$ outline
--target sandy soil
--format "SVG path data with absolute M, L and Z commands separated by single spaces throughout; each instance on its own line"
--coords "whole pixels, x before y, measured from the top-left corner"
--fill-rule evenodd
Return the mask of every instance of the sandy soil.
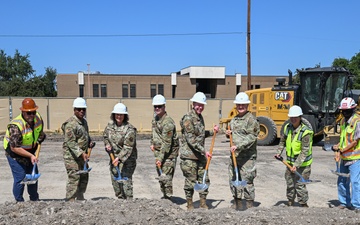
M 229 143 L 223 135 L 217 135 L 213 156 L 209 169 L 211 183 L 208 198 L 209 210 L 197 209 L 191 212 L 186 212 L 186 202 L 183 189 L 184 180 L 178 161 L 174 181 L 174 196 L 172 201 L 161 199 L 162 195 L 157 181 L 153 155 L 149 148 L 149 140 L 142 138 L 138 141 L 139 158 L 134 177 L 134 200 L 119 200 L 115 198 L 111 183 L 108 167 L 108 156 L 103 149 L 103 143 L 99 139 L 95 148 L 92 152 L 90 164 L 92 168 L 87 192 L 84 194 L 87 201 L 71 203 L 64 201 L 66 180 L 67 178 L 62 158 L 61 142 L 56 139 L 45 141 L 42 146 L 39 165 L 41 176 L 39 180 L 39 186 L 40 202 L 29 202 L 26 191 L 24 195 L 26 203 L 16 204 L 13 199 L 12 192 L 12 177 L 5 155 L 0 156 L 0 186 L 2 191 L 0 201 L 1 206 L 0 224 L 8 224 L 12 223 L 21 224 L 166 224 L 170 223 L 181 224 L 343 224 L 360 224 L 360 215 L 348 209 L 341 210 L 337 208 L 336 176 L 329 171 L 336 168 L 333 159 L 333 153 L 323 151 L 320 146 L 314 146 L 314 159 L 311 178 L 322 182 L 308 185 L 310 195 L 309 204 L 310 208 L 300 208 L 297 203 L 294 207 L 286 207 L 284 171 L 286 166 L 273 158 L 277 146 L 258 147 L 257 176 L 255 180 L 256 190 L 256 196 L 255 207 L 244 211 L 236 211 L 230 208 L 232 198 L 228 182 L 227 170 L 229 157 Z M 199 205 L 199 196 L 195 192 L 194 199 L 196 209 Z M 211 139 L 207 139 L 206 146 L 210 145 Z

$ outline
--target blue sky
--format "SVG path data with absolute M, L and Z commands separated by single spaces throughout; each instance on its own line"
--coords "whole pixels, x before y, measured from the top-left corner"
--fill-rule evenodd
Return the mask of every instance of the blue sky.
M 13 56 L 17 48 L 22 55 L 29 54 L 31 63 L 37 75 L 45 74 L 45 67 L 53 67 L 60 73 L 75 73 L 88 70 L 87 64 L 90 64 L 90 70 L 108 74 L 169 74 L 190 66 L 225 66 L 227 75 L 238 73 L 247 74 L 246 38 L 247 24 L 247 0 L 166 0 L 130 0 L 76 1 L 72 0 L 52 1 L 39 0 L 35 1 L 20 0 L 18 1 L 1 1 L 0 49 L 4 50 L 7 55 Z M 335 0 L 304 0 L 300 1 L 286 0 L 251 0 L 251 57 L 252 75 L 287 75 L 287 69 L 312 67 L 319 63 L 323 66 L 330 66 L 334 59 L 340 57 L 349 59 L 360 51 L 360 39 L 359 18 L 360 0 L 339 1 Z

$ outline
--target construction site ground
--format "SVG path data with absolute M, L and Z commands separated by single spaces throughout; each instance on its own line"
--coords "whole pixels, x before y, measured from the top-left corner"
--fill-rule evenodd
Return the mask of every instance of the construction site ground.
M 199 193 L 194 193 L 195 209 L 190 212 L 186 211 L 186 201 L 183 190 L 184 178 L 178 161 L 173 182 L 174 188 L 174 195 L 171 201 L 162 198 L 156 173 L 153 154 L 149 147 L 149 138 L 139 136 L 137 140 L 138 152 L 137 166 L 133 177 L 134 187 L 134 199 L 130 200 L 116 199 L 112 188 L 109 171 L 109 157 L 104 150 L 104 145 L 99 136 L 96 146 L 93 150 L 89 164 L 92 168 L 85 197 L 88 201 L 64 202 L 67 177 L 62 156 L 62 137 L 49 137 L 42 145 L 39 166 L 40 171 L 39 186 L 40 202 L 30 202 L 26 190 L 24 194 L 26 201 L 22 203 L 16 203 L 12 195 L 12 175 L 6 158 L 4 154 L 0 157 L 0 186 L 1 190 L 0 203 L 1 210 L 0 217 L 0 224 L 171 224 L 317 224 L 360 224 L 360 214 L 352 210 L 336 208 L 339 203 L 337 199 L 337 176 L 330 171 L 336 168 L 332 152 L 323 151 L 321 145 L 314 146 L 313 151 L 314 158 L 312 166 L 311 180 L 321 180 L 321 182 L 307 185 L 310 198 L 308 202 L 309 208 L 303 208 L 296 204 L 292 207 L 286 206 L 286 186 L 284 177 L 285 165 L 274 159 L 277 146 L 258 146 L 257 175 L 255 180 L 256 194 L 255 207 L 250 209 L 237 211 L 230 208 L 233 199 L 230 191 L 227 171 L 229 162 L 229 143 L 224 135 L 217 135 L 213 155 L 209 169 L 210 183 L 208 199 L 209 210 L 199 209 Z M 208 150 L 211 142 L 210 138 L 205 141 Z

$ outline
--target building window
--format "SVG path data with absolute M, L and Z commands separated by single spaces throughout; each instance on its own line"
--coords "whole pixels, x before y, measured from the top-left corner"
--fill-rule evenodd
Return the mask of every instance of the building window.
M 158 94 L 164 95 L 164 84 L 158 84 Z
M 132 98 L 136 98 L 136 84 L 130 84 L 130 97 Z
M 101 97 L 107 97 L 107 85 L 105 84 L 101 84 Z
M 156 84 L 150 84 L 150 90 L 151 96 L 149 97 L 153 98 L 156 94 Z
M 128 98 L 129 97 L 128 92 L 128 84 L 122 84 L 122 97 L 124 98 Z
M 99 97 L 99 84 L 93 84 L 93 97 Z
M 260 85 L 255 85 L 255 89 L 260 89 Z

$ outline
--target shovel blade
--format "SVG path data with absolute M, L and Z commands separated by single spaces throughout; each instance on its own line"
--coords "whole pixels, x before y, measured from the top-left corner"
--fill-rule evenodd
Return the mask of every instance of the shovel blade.
M 234 180 L 236 181 L 232 181 L 232 185 L 236 188 L 242 188 L 246 187 L 247 183 L 248 182 L 244 181 Z
M 116 182 L 121 183 L 123 183 L 128 180 L 128 177 L 123 177 L 121 178 L 120 176 L 120 179 L 117 179 Z
M 197 183 L 194 185 L 194 190 L 200 193 L 201 193 L 208 189 L 209 186 L 207 184 L 203 184 Z
M 25 178 L 19 183 L 24 184 L 35 184 L 39 178 L 41 174 L 33 174 L 35 175 L 30 174 L 26 174 Z
M 155 178 L 156 179 L 162 182 L 168 181 L 169 179 L 165 174 L 161 174 L 161 175 Z
M 311 184 L 321 182 L 320 180 L 298 180 L 300 181 L 296 181 L 301 184 L 306 184 L 304 185 L 308 184 Z
M 92 168 L 89 168 L 85 170 L 80 170 L 75 173 L 76 174 L 80 175 L 81 174 L 86 174 L 90 172 Z

